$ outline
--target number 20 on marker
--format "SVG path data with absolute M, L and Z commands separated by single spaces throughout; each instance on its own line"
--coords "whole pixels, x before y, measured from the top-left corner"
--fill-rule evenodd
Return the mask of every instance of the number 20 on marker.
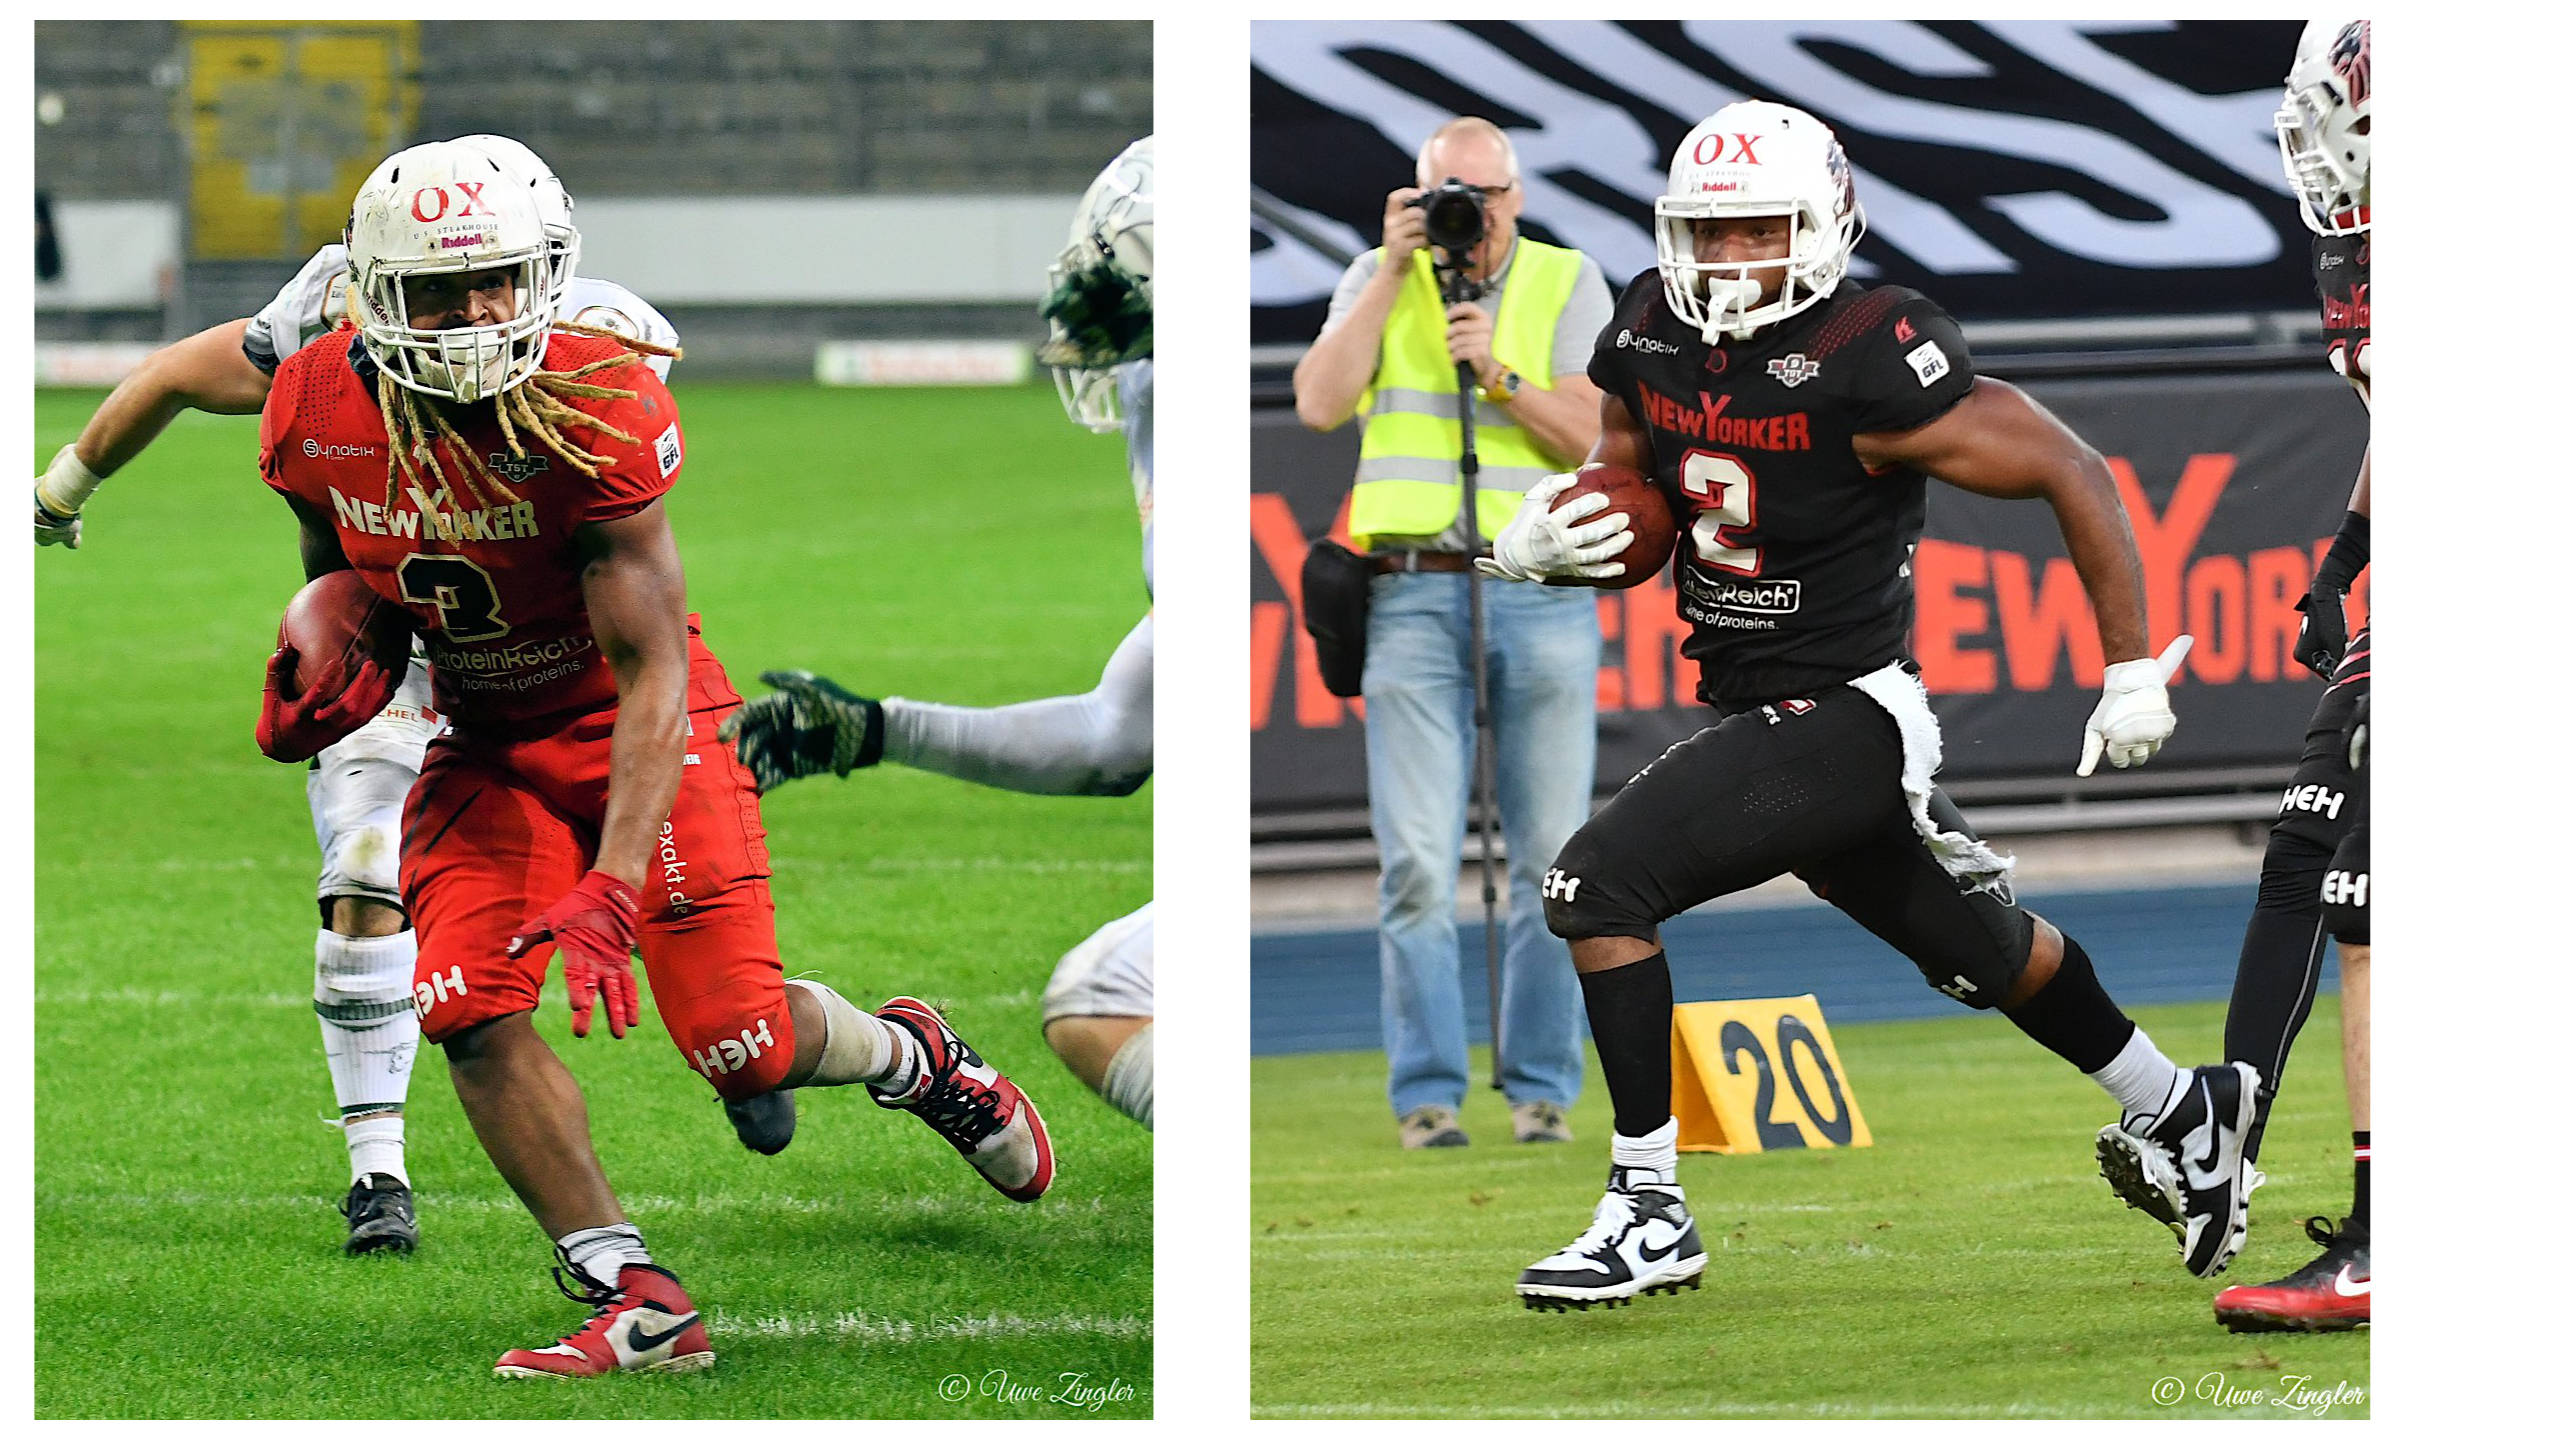
M 1851 1090 L 1846 1072 L 1813 995 L 1785 998 L 1690 1003 L 1675 1007 L 1673 1037 L 1673 1107 L 1680 1150 L 1743 1154 L 1789 1149 L 1871 1146 L 1874 1142 Z

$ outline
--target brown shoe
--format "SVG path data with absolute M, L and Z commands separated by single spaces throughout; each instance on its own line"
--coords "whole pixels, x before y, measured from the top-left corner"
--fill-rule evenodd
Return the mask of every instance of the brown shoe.
M 1446 1106 L 1424 1105 L 1399 1118 L 1401 1144 L 1407 1149 L 1464 1147 L 1469 1144 L 1468 1135 L 1459 1125 L 1456 1111 Z
M 1512 1107 L 1512 1118 L 1515 1141 L 1522 1143 L 1564 1143 L 1573 1139 L 1564 1108 L 1550 1101 L 1532 1101 Z

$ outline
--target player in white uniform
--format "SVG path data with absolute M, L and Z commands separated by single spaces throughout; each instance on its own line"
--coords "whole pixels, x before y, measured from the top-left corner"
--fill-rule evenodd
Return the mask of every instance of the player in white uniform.
M 779 692 L 748 703 L 722 727 L 766 792 L 793 778 L 849 771 L 887 760 L 1005 789 L 1042 794 L 1127 795 L 1152 771 L 1152 612 L 1119 643 L 1093 691 L 983 710 L 893 697 L 871 701 L 806 671 L 766 671 L 761 678 Z M 1099 433 L 1124 431 L 1142 529 L 1142 565 L 1152 590 L 1152 136 L 1135 141 L 1103 170 L 1084 195 L 1041 308 L 1051 333 L 1039 356 L 1053 367 L 1069 417 Z M 1060 961 L 1044 996 L 1044 1035 L 1069 1068 L 1115 1107 L 1152 1129 L 1152 903 L 1101 927 Z
M 348 1254 L 413 1250 L 418 1235 L 405 1161 L 404 1107 L 419 1036 L 411 995 L 416 944 L 399 895 L 399 818 L 428 741 L 443 724 L 431 707 L 431 677 L 420 651 L 398 692 L 375 720 L 313 760 L 306 788 L 321 856 L 314 999 L 353 1177 L 346 1203 Z M 216 326 L 156 352 L 122 382 L 36 483 L 34 524 L 37 544 L 81 545 L 84 505 L 102 482 L 136 456 L 183 410 L 256 415 L 282 360 L 347 320 L 347 247 L 324 245 L 257 315 Z M 569 284 L 561 313 L 572 323 L 610 329 L 672 353 L 679 343 L 675 329 L 655 308 L 621 285 L 576 275 Z M 577 255 L 572 199 L 547 165 L 518 141 L 481 134 L 463 139 L 533 178 L 537 207 L 567 266 Z M 664 377 L 675 358 L 668 353 L 648 361 Z

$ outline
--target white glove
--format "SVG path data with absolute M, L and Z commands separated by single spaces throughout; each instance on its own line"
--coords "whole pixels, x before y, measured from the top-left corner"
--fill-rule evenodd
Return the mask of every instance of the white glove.
M 2175 638 L 2156 659 L 2138 659 L 2106 666 L 2102 696 L 2084 731 L 2084 747 L 2077 774 L 2084 777 L 2091 775 L 2101 749 L 2116 769 L 2140 767 L 2173 735 L 2176 725 L 2166 687 L 2177 672 L 2192 645 L 2192 636 L 2183 634 Z
M 59 544 L 77 549 L 81 540 L 81 508 L 102 482 L 78 457 L 74 445 L 67 444 L 60 449 L 46 472 L 37 479 L 34 490 L 35 541 L 39 546 Z
M 1521 506 L 1494 540 L 1492 557 L 1475 559 L 1477 569 L 1492 578 L 1543 583 L 1558 578 L 1603 579 L 1624 574 L 1625 565 L 1612 559 L 1632 545 L 1631 522 L 1623 513 L 1611 513 L 1596 521 L 1587 518 L 1609 507 L 1609 496 L 1597 492 L 1579 497 L 1552 511 L 1548 503 L 1576 483 L 1576 474 L 1551 474 L 1538 481 L 1523 495 Z

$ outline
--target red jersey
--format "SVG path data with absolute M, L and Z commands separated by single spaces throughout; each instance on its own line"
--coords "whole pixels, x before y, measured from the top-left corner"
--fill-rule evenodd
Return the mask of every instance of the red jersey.
M 388 439 L 373 385 L 386 384 L 368 359 L 357 373 L 357 332 L 347 328 L 323 336 L 281 362 L 262 416 L 260 464 L 269 486 L 330 516 L 346 557 L 372 588 L 416 617 L 433 667 L 437 708 L 452 715 L 458 728 L 526 729 L 525 722 L 601 710 L 617 704 L 618 692 L 589 625 L 575 540 L 580 525 L 632 516 L 672 488 L 684 458 L 676 407 L 659 377 L 640 361 L 591 375 L 586 382 L 637 391 L 631 399 L 566 398 L 566 403 L 637 438 L 633 444 L 578 426 L 564 427 L 566 439 L 604 460 L 596 478 L 585 477 L 536 436 L 517 426 L 523 459 L 509 452 L 491 405 L 443 408 L 455 431 L 520 498 L 511 503 L 492 491 L 479 506 L 464 487 L 435 502 L 436 518 L 426 520 L 405 476 L 388 497 Z M 612 340 L 557 334 L 549 338 L 544 368 L 566 372 L 622 349 Z M 459 462 L 446 445 L 438 460 L 450 480 Z

